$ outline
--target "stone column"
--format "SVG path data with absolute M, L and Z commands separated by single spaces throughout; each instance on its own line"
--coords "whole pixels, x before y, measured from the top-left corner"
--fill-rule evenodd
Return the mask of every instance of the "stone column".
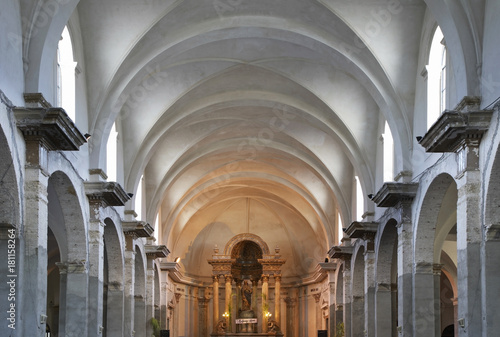
M 463 321 L 463 327 L 459 326 L 459 336 L 480 336 L 482 332 L 482 305 L 478 297 L 478 293 L 481 288 L 481 245 L 482 239 L 480 194 L 481 188 L 481 178 L 479 168 L 479 145 L 471 140 L 465 144 L 459 153 L 459 160 L 463 169 L 462 175 L 457 182 L 458 193 L 457 208 L 457 283 L 459 297 L 458 306 L 458 319 Z
M 62 295 L 65 299 L 62 306 L 59 310 L 65 314 L 60 315 L 59 328 L 59 332 L 60 336 L 75 336 L 82 335 L 86 336 L 88 330 L 87 323 L 88 305 L 87 301 L 88 281 L 88 270 L 85 262 L 65 262 L 61 263 L 56 263 L 60 271 L 62 289 L 66 290 Z
M 199 312 L 199 336 L 202 337 L 208 337 L 208 306 L 209 298 L 208 298 L 204 296 L 198 298 Z
M 365 320 L 364 324 L 366 333 L 365 335 L 371 337 L 375 337 L 375 319 L 376 321 L 375 312 L 375 265 L 374 240 L 375 233 L 365 238 L 366 242 L 367 240 L 366 251 L 364 257 L 364 264 L 365 268 L 364 273 L 364 284 L 365 288 L 364 290 L 365 296 L 364 300 L 365 316 Z
M 415 336 L 413 329 L 413 278 L 413 230 L 411 218 L 412 214 L 411 207 L 412 198 L 400 200 L 397 206 L 400 218 L 397 226 L 398 236 L 397 260 L 398 266 L 398 330 L 400 330 L 400 336 L 407 337 Z
M 18 289 L 22 289 L 23 300 L 21 309 L 16 311 L 18 315 L 22 312 L 23 320 L 17 321 L 22 325 L 19 330 L 19 336 L 26 336 L 41 337 L 45 335 L 45 323 L 40 318 L 46 316 L 47 286 L 47 246 L 48 224 L 48 201 L 47 197 L 48 175 L 45 169 L 47 162 L 47 149 L 37 142 L 33 141 L 26 141 L 26 160 L 24 189 L 25 205 L 24 229 L 23 233 L 25 250 L 24 251 L 24 263 L 20 265 L 20 271 L 24 276 Z
M 295 320 L 295 310 L 297 302 L 297 299 L 289 297 L 288 296 L 285 300 L 287 310 L 286 315 L 286 336 L 289 337 L 295 337 L 295 325 L 298 325 L 298 321 Z
M 275 319 L 279 326 L 281 326 L 280 322 L 281 296 L 281 275 L 275 275 Z
M 104 242 L 103 237 L 105 224 L 100 219 L 100 213 L 103 205 L 100 199 L 89 199 L 90 209 L 90 216 L 88 238 L 89 236 L 89 284 L 88 288 L 89 306 L 89 315 L 88 330 L 89 336 L 96 337 L 101 335 L 99 331 L 103 325 L 103 291 L 104 269 Z M 115 318 L 118 321 L 122 320 L 121 316 Z
M 482 249 L 483 253 L 482 272 L 482 286 L 483 308 L 482 310 L 484 319 L 483 322 L 483 336 L 492 336 L 496 334 L 500 331 L 500 320 L 498 317 L 498 298 L 500 298 L 500 268 L 495 267 L 500 259 L 500 224 L 490 224 L 485 226 L 484 233 L 485 238 Z M 456 322 L 458 319 L 458 302 L 455 298 L 454 303 L 456 311 Z
M 133 241 L 134 239 L 134 234 L 129 234 L 125 233 L 125 237 L 126 245 L 125 243 L 124 262 L 125 265 L 124 280 L 124 336 L 128 337 L 132 337 L 134 334 L 135 301 L 134 296 L 135 272 L 135 254 Z
M 262 279 L 262 294 L 263 308 L 265 308 L 262 313 L 262 328 L 264 333 L 267 332 L 267 324 L 268 320 L 267 319 L 266 313 L 265 311 L 269 312 L 269 301 L 268 286 L 269 276 L 267 275 L 263 275 L 261 279 Z
M 392 327 L 392 322 L 396 321 L 392 316 L 395 312 L 393 312 L 391 284 L 378 283 L 376 288 L 375 299 L 375 310 L 376 332 L 376 337 L 382 336 L 386 336 L 391 337 L 393 329 L 396 330 L 396 327 Z M 397 315 L 397 310 L 395 313 Z
M 218 275 L 214 275 L 212 276 L 213 280 L 213 331 L 214 333 L 218 332 L 216 330 L 217 324 L 219 320 L 219 277 Z
M 346 337 L 351 337 L 351 324 L 352 292 L 352 276 L 351 263 L 351 259 L 346 257 L 344 261 L 343 276 L 343 293 L 344 297 L 343 300 L 344 304 L 343 309 L 343 313 L 344 331 Z
M 150 337 L 153 333 L 153 329 L 151 321 L 154 316 L 154 283 L 155 275 L 154 262 L 156 255 L 147 253 L 146 280 L 146 296 L 145 300 L 146 320 L 146 336 Z
M 321 308 L 321 302 L 320 304 L 321 294 L 319 293 L 315 293 L 317 294 L 313 294 L 314 299 L 316 304 L 315 317 L 316 315 L 316 330 L 321 330 L 322 325 Z

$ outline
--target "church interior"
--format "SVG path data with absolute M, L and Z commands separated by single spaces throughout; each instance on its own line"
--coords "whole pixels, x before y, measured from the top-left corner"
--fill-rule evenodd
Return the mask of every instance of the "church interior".
M 0 255 L 5 257 L 0 264 L 0 335 L 14 337 L 213 337 L 217 336 L 356 337 L 497 337 L 500 330 L 500 182 L 500 0 L 3 0 L 0 14 Z

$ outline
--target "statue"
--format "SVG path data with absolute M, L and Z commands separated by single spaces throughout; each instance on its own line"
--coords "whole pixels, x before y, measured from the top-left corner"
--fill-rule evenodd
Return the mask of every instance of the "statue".
M 242 311 L 251 310 L 252 290 L 252 289 L 248 280 L 243 283 L 242 291 L 241 289 L 242 297 Z
M 227 323 L 225 319 L 220 319 L 217 324 L 215 330 L 217 334 L 225 334 L 227 329 Z

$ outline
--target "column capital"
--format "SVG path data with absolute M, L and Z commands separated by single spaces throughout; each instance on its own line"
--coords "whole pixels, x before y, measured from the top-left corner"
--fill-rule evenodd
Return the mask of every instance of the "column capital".
M 227 283 L 231 283 L 233 278 L 232 275 L 224 275 L 225 282 Z
M 219 280 L 220 275 L 212 275 L 212 279 L 214 283 L 217 282 L 218 284 Z
M 266 282 L 270 281 L 269 280 L 269 275 L 262 275 L 261 279 L 263 283 Z
M 282 276 L 280 275 L 274 275 L 274 279 L 276 283 L 281 282 Z

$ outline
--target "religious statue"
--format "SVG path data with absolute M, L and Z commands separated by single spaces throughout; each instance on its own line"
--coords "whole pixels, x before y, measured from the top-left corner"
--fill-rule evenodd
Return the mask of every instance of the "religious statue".
M 242 291 L 241 289 L 242 297 L 242 311 L 251 310 L 251 305 L 252 289 L 249 283 L 250 283 L 248 280 L 243 283 Z

